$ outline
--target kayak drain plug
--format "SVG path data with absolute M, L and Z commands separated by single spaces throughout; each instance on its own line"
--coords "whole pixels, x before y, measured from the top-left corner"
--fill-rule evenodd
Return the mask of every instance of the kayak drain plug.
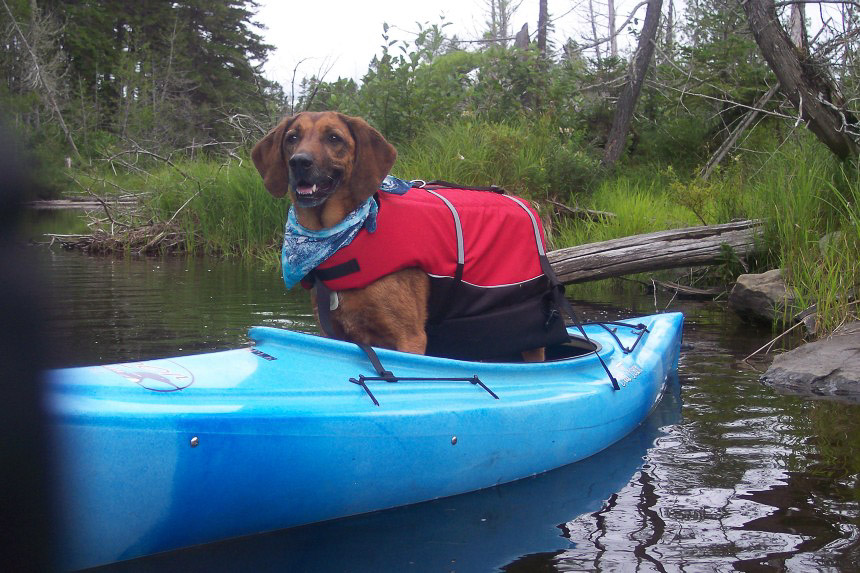
M 195 436 L 191 438 L 190 443 L 191 447 L 197 447 L 199 444 L 199 438 L 196 436 Z
M 451 439 L 451 443 L 452 445 L 456 445 L 458 440 L 456 436 L 453 436 Z

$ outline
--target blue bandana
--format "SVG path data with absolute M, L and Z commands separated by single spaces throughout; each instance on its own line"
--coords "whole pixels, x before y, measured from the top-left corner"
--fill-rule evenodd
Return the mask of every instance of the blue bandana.
M 289 289 L 302 280 L 310 271 L 326 260 L 339 249 L 350 244 L 361 229 L 366 227 L 369 232 L 375 232 L 378 207 L 375 200 L 371 197 L 348 215 L 339 223 L 333 227 L 317 231 L 309 230 L 299 224 L 292 206 L 289 210 L 281 259 L 284 282 Z
M 387 175 L 380 186 L 378 190 L 397 195 L 402 195 L 412 188 L 412 182 L 402 180 L 391 175 Z

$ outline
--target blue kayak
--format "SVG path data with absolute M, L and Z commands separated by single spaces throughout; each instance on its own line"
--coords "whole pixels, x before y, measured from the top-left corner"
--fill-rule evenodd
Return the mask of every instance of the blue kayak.
M 59 566 L 64 569 L 84 568 L 193 545 L 394 507 L 472 491 L 523 478 L 581 460 L 613 444 L 640 425 L 661 397 L 668 374 L 677 368 L 683 318 L 678 312 L 584 326 L 589 339 L 549 350 L 547 363 L 467 362 L 377 349 L 379 360 L 397 381 L 382 381 L 363 351 L 354 344 L 274 328 L 252 327 L 250 348 L 142 362 L 57 370 L 49 372 L 48 402 L 57 451 L 62 540 Z M 617 381 L 613 386 L 598 355 Z

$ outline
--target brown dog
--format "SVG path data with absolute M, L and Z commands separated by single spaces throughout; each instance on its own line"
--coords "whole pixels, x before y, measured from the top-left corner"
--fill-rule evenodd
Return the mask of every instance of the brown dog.
M 254 147 L 251 158 L 263 178 L 266 189 L 277 198 L 290 193 L 298 223 L 307 229 L 316 231 L 333 227 L 376 193 L 395 161 L 397 152 L 379 133 L 363 120 L 333 112 L 304 112 L 283 120 Z M 410 268 L 382 277 L 365 288 L 338 292 L 338 307 L 330 313 L 333 332 L 324 333 L 335 338 L 424 355 L 427 345 L 425 326 L 428 317 L 429 278 L 421 269 Z M 523 352 L 526 360 L 543 361 L 544 349 Z M 315 310 L 318 301 L 314 295 Z

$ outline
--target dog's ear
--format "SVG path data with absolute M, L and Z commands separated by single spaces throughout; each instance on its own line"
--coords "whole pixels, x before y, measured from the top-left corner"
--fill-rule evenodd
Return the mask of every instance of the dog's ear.
M 376 192 L 384 179 L 389 173 L 397 157 L 397 153 L 394 147 L 386 141 L 379 132 L 362 119 L 339 114 L 341 119 L 348 125 L 356 145 L 354 170 L 351 177 L 351 183 L 357 191 L 368 198 Z
M 274 196 L 278 198 L 282 197 L 287 193 L 289 176 L 287 164 L 282 155 L 283 136 L 287 128 L 293 121 L 293 117 L 288 117 L 283 120 L 255 145 L 251 154 L 252 161 L 262 177 L 266 189 Z

